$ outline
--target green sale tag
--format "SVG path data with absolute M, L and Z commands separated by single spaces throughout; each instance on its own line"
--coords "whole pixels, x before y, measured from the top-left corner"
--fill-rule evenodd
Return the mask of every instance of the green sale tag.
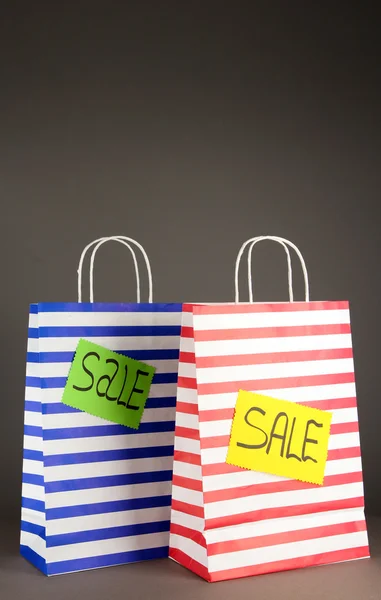
M 80 338 L 62 398 L 62 403 L 102 418 L 138 430 L 155 371 L 154 367 L 109 350 L 103 347 Z

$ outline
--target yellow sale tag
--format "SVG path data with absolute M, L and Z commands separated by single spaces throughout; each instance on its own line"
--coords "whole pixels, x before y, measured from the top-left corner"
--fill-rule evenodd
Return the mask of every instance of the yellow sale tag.
M 327 457 L 332 413 L 273 398 L 258 394 L 240 390 L 237 399 L 226 461 L 229 464 L 252 470 L 266 472 L 315 484 L 323 484 L 324 474 Z

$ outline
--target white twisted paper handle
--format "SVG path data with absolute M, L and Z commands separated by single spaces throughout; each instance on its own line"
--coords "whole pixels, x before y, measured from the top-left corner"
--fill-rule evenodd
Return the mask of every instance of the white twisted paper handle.
M 78 267 L 78 303 L 82 302 L 82 277 L 83 263 L 87 253 L 90 248 L 95 245 L 90 260 L 90 302 L 94 302 L 93 280 L 93 276 L 95 255 L 101 245 L 109 241 L 115 241 L 120 243 L 129 248 L 133 259 L 136 277 L 136 284 L 137 302 L 140 303 L 140 282 L 139 269 L 135 253 L 133 247 L 128 242 L 135 244 L 138 249 L 142 252 L 146 265 L 148 277 L 149 291 L 149 297 L 148 302 L 152 303 L 153 294 L 152 287 L 152 274 L 149 259 L 143 247 L 134 239 L 122 235 L 118 236 L 110 236 L 97 239 L 88 244 L 84 249 L 81 255 Z
M 304 259 L 299 249 L 293 243 L 286 239 L 275 236 L 257 236 L 246 241 L 241 247 L 237 257 L 235 268 L 235 302 L 239 303 L 239 284 L 238 282 L 239 268 L 242 255 L 247 245 L 251 243 L 248 254 L 248 276 L 249 298 L 251 304 L 253 301 L 253 295 L 251 263 L 251 256 L 254 245 L 263 240 L 270 240 L 275 241 L 283 246 L 287 255 L 288 273 L 288 278 L 289 296 L 290 302 L 294 301 L 292 278 L 292 267 L 290 254 L 288 248 L 288 246 L 294 249 L 297 254 L 300 261 L 304 277 L 305 291 L 305 301 L 309 302 L 309 283 L 307 270 Z

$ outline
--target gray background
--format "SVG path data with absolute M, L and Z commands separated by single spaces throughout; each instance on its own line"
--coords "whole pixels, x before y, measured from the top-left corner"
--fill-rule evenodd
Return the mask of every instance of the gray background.
M 151 257 L 156 301 L 232 301 L 234 260 L 242 242 L 251 235 L 270 234 L 288 237 L 302 249 L 309 269 L 312 299 L 350 299 L 351 307 L 367 509 L 370 514 L 381 510 L 380 377 L 380 58 L 378 44 L 380 25 L 377 2 L 202 2 L 10 2 L 0 7 L 0 195 L 2 212 L 0 246 L 2 270 L 1 309 L 1 346 L 2 432 L 0 438 L 0 512 L 6 519 L 19 518 L 25 362 L 28 306 L 31 301 L 76 301 L 76 267 L 83 246 L 100 235 L 123 234 L 138 238 Z M 96 298 L 105 301 L 134 300 L 133 266 L 127 249 L 111 244 L 100 251 L 96 267 Z M 281 249 L 266 243 L 256 249 L 254 259 L 258 300 L 287 300 L 285 261 Z M 301 276 L 297 274 L 296 287 L 301 298 Z

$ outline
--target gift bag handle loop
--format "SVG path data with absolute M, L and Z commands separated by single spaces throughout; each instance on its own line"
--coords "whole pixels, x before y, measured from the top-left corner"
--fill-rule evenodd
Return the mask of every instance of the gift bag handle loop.
M 111 236 L 99 238 L 88 244 L 84 249 L 81 255 L 78 268 L 78 302 L 82 302 L 82 273 L 84 260 L 88 251 L 92 246 L 96 245 L 92 253 L 90 261 L 90 302 L 94 302 L 93 280 L 93 276 L 95 255 L 101 245 L 109 241 L 116 241 L 128 247 L 132 255 L 136 275 L 137 297 L 137 302 L 140 303 L 140 285 L 139 268 L 134 250 L 128 242 L 134 243 L 142 253 L 145 261 L 148 275 L 149 295 L 148 303 L 152 303 L 153 294 L 152 287 L 152 274 L 149 259 L 143 247 L 134 239 L 121 235 L 119 236 Z
M 253 302 L 253 296 L 251 276 L 251 254 L 254 245 L 260 241 L 267 240 L 275 241 L 280 244 L 285 248 L 288 246 L 294 249 L 300 261 L 303 273 L 305 288 L 305 301 L 309 302 L 309 284 L 307 268 L 303 257 L 298 247 L 288 240 L 277 236 L 258 236 L 245 241 L 240 249 L 236 260 L 235 269 L 235 302 L 239 304 L 239 284 L 238 280 L 240 263 L 242 255 L 247 245 L 251 244 L 248 257 L 248 272 L 249 294 L 250 302 Z M 287 248 L 288 277 L 290 301 L 293 301 L 292 278 L 292 268 L 290 255 Z
M 253 249 L 256 244 L 262 240 L 259 236 L 250 244 L 248 252 L 247 265 L 248 280 L 249 302 L 254 303 L 253 294 L 252 265 L 252 255 Z M 285 251 L 287 260 L 288 282 L 289 302 L 293 302 L 294 298 L 293 294 L 292 265 L 290 252 L 287 245 L 283 242 L 279 242 L 283 247 Z

